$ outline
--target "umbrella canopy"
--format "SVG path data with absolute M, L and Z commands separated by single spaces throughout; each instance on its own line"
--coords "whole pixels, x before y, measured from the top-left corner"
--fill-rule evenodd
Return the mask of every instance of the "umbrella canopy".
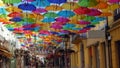
M 79 0 L 78 3 L 80 6 L 85 7 L 92 7 L 97 5 L 99 3 L 95 0 Z
M 105 17 L 110 16 L 113 14 L 110 12 L 101 12 L 103 13 L 99 16 Z
M 36 0 L 33 2 L 31 3 L 38 7 L 45 7 L 51 5 L 49 4 L 51 3 L 46 0 Z
M 49 7 L 48 5 L 45 9 L 49 11 L 58 11 L 62 10 L 62 7 L 57 5 L 50 5 Z
M 77 3 L 73 2 L 66 2 L 68 3 L 64 3 L 62 6 L 62 8 L 63 8 L 67 10 L 72 10 L 76 9 L 80 7 Z
M 68 22 L 70 20 L 68 18 L 60 17 L 59 17 L 55 19 L 57 22 Z
M 1 0 L 5 3 L 11 3 L 12 4 L 21 2 L 23 0 Z
M 39 34 L 40 33 L 41 34 L 50 35 L 50 32 L 46 30 L 40 30 Z
M 21 20 L 23 19 L 19 17 L 15 17 L 15 18 L 10 19 L 10 21 L 17 22 L 23 21 Z
M 52 12 L 48 12 L 42 15 L 46 16 L 44 17 L 50 18 L 54 18 L 58 16 L 56 13 Z
M 42 8 L 36 8 L 38 9 L 31 11 L 36 14 L 45 13 L 47 12 L 47 10 Z
M 6 14 L 8 12 L 4 9 L 6 8 L 0 8 L 0 14 Z
M 53 18 L 45 18 L 41 21 L 45 23 L 50 23 L 55 21 L 55 19 Z
M 104 9 L 108 7 L 109 6 L 107 2 L 101 2 L 103 1 L 99 2 L 100 3 L 96 5 L 95 8 L 100 9 Z
M 31 11 L 36 10 L 36 7 L 32 4 L 27 3 L 23 3 L 23 4 L 18 5 L 18 9 L 19 8 L 23 10 Z
M 21 17 L 21 13 L 19 12 L 11 12 L 11 13 L 7 15 L 10 17 Z
M 90 24 L 90 22 L 82 20 L 81 20 L 77 23 L 82 25 L 86 25 Z
M 87 21 L 91 21 L 95 19 L 95 17 L 93 16 L 86 16 L 83 20 Z
M 51 26 L 51 28 L 58 29 L 62 29 L 62 25 L 60 24 L 53 23 Z
M 71 17 L 75 15 L 75 13 L 69 10 L 65 10 L 58 12 L 58 15 L 64 17 Z
M 47 0 L 51 3 L 54 3 L 59 4 L 67 2 L 67 0 Z
M 97 16 L 101 15 L 102 12 L 98 11 L 100 10 L 94 9 L 90 9 L 90 13 L 87 13 L 88 16 Z
M 77 14 L 81 15 L 82 14 L 86 14 L 90 12 L 90 9 L 86 7 L 80 7 L 76 9 L 73 11 Z
M 22 10 L 15 6 L 9 6 L 5 9 L 9 12 L 22 12 Z
M 109 0 L 110 3 L 116 3 L 120 2 L 120 0 Z

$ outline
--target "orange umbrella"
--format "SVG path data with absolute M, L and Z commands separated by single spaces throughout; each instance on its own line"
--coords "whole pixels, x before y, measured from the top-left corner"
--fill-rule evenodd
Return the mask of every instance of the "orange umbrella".
M 104 9 L 108 7 L 109 5 L 108 6 L 107 2 L 101 2 L 95 6 L 95 8 L 100 9 Z
M 22 10 L 17 7 L 13 6 L 10 6 L 6 8 L 7 11 L 12 12 L 22 12 Z
M 58 11 L 62 10 L 62 7 L 55 5 L 51 5 L 49 6 L 48 6 L 44 9 L 51 11 L 49 10 L 54 11 Z
M 62 8 L 69 10 L 73 10 L 80 7 L 77 3 L 73 2 L 66 2 L 68 3 L 64 3 L 62 6 Z
M 101 12 L 103 13 L 99 16 L 111 16 L 113 14 L 109 12 Z

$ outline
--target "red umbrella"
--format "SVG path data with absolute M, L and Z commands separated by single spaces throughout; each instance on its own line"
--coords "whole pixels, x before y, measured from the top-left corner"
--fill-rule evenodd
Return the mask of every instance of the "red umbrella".
M 81 15 L 82 14 L 86 14 L 90 12 L 90 9 L 86 7 L 80 7 L 76 9 L 73 11 L 77 14 Z
M 23 15 L 19 12 L 12 12 L 7 16 L 12 17 L 21 17 Z
M 86 14 L 88 15 L 91 16 L 98 16 L 102 14 L 102 12 L 97 9 L 90 9 L 90 12 Z

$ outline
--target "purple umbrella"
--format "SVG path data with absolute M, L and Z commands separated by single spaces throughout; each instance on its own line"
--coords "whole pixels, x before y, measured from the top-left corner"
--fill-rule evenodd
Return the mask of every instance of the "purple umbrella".
M 62 25 L 61 24 L 53 23 L 51 26 L 51 28 L 58 29 L 62 29 Z
M 90 24 L 90 22 L 81 20 L 81 21 L 78 22 L 78 24 L 85 25 Z
M 37 9 L 32 11 L 32 12 L 37 14 L 42 13 L 43 13 L 47 12 L 47 10 L 42 8 L 37 8 Z
M 71 21 L 67 18 L 61 17 L 59 17 L 55 19 L 57 22 L 68 22 Z

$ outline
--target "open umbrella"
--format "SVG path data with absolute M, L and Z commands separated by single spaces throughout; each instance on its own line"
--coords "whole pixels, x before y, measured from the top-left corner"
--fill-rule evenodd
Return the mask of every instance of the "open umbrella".
M 18 9 L 19 8 L 23 10 L 31 11 L 36 10 L 36 7 L 32 4 L 27 3 L 23 3 L 23 4 L 18 5 Z
M 51 5 L 49 4 L 51 3 L 46 0 L 36 0 L 33 2 L 31 3 L 38 7 L 45 7 Z
M 41 21 L 45 23 L 50 23 L 55 21 L 55 19 L 53 18 L 45 18 Z
M 15 18 L 10 19 L 10 21 L 17 22 L 23 21 L 21 20 L 23 19 L 19 17 L 15 17 Z
M 104 9 L 108 7 L 109 6 L 107 2 L 101 2 L 103 1 L 99 2 L 99 4 L 97 4 L 94 8 L 100 9 Z
M 90 9 L 90 12 L 86 14 L 89 16 L 97 16 L 101 15 L 102 12 L 96 9 Z
M 109 0 L 110 3 L 116 3 L 120 2 L 120 0 Z
M 82 20 L 81 20 L 77 23 L 82 25 L 86 25 L 90 24 L 90 22 Z
M 47 0 L 51 3 L 54 3 L 59 4 L 67 2 L 67 0 Z
M 61 17 L 59 17 L 55 19 L 57 22 L 69 22 L 69 19 L 67 18 Z
M 49 11 L 59 11 L 63 9 L 61 6 L 55 5 L 49 5 L 51 6 L 47 6 L 45 9 Z
M 64 3 L 62 6 L 62 8 L 63 8 L 67 10 L 72 10 L 76 9 L 80 7 L 77 3 L 73 2 L 66 2 L 68 3 Z
M 1 0 L 5 3 L 11 3 L 12 4 L 21 2 L 23 0 Z
M 40 30 L 39 34 L 40 33 L 41 34 L 50 35 L 50 32 L 46 30 Z
M 31 11 L 36 14 L 45 13 L 47 12 L 47 10 L 42 8 L 36 8 L 38 9 Z
M 7 15 L 10 17 L 21 17 L 21 13 L 19 12 L 11 12 L 11 13 Z
M 86 14 L 90 12 L 90 9 L 86 7 L 80 7 L 76 9 L 73 11 L 77 14 L 81 15 L 82 14 Z
M 44 17 L 50 18 L 54 18 L 58 16 L 56 13 L 52 12 L 48 12 L 42 15 L 46 16 Z
M 6 8 L 0 8 L 0 14 L 6 14 L 8 12 L 4 9 Z
M 83 20 L 87 21 L 91 21 L 95 19 L 95 17 L 93 16 L 86 16 Z
M 85 7 L 92 7 L 97 5 L 99 3 L 95 0 L 79 0 L 78 3 L 80 6 Z
M 22 12 L 22 10 L 15 6 L 9 6 L 5 9 L 9 12 Z
M 59 16 L 66 17 L 71 17 L 75 15 L 76 14 L 72 11 L 68 10 L 62 10 L 64 11 L 59 11 L 58 14 Z

